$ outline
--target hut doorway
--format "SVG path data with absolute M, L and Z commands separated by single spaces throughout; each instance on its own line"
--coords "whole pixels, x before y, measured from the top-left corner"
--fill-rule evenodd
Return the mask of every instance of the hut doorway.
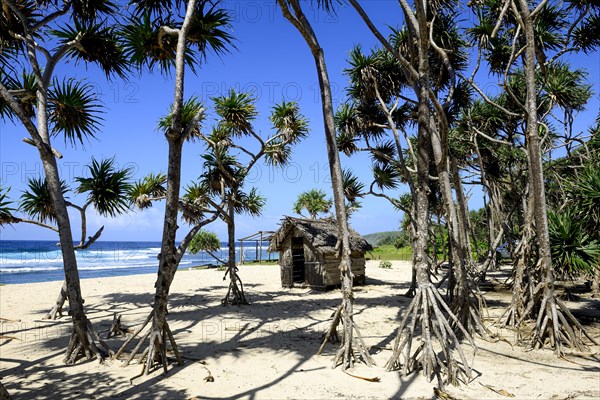
M 294 283 L 305 283 L 305 272 L 304 245 L 302 237 L 293 237 L 292 240 L 292 277 Z

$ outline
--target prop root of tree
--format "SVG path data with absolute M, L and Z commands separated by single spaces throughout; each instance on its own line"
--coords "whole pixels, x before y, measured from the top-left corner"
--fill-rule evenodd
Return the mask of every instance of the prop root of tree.
M 63 315 L 62 309 L 67 299 L 67 291 L 66 282 L 63 282 L 58 296 L 52 308 L 43 318 L 49 320 L 55 320 L 62 317 Z
M 107 357 L 114 355 L 112 351 L 106 343 L 100 339 L 89 321 L 84 316 L 84 319 L 80 321 L 74 321 L 73 325 L 73 329 L 64 359 L 64 362 L 68 364 L 74 364 L 80 357 L 84 357 L 89 360 L 97 357 L 101 362 Z M 100 344 L 101 348 L 97 346 L 96 342 Z
M 121 318 L 122 316 L 114 312 L 113 317 L 113 321 L 109 330 L 106 336 L 107 339 L 111 337 L 112 336 L 121 336 L 125 335 L 129 333 L 129 329 L 127 327 L 123 326 L 121 322 Z
M 237 267 L 229 267 L 223 278 L 224 281 L 227 277 L 228 274 L 230 278 L 230 281 L 227 293 L 225 297 L 221 301 L 222 305 L 227 305 L 231 304 L 236 305 L 248 305 L 249 303 L 245 297 L 243 286 L 241 279 L 237 273 L 238 269 Z
M 482 321 L 482 311 L 486 311 L 487 307 L 485 300 L 475 282 L 470 282 L 466 290 L 467 293 L 459 303 L 458 297 L 452 307 L 455 316 L 462 326 L 471 337 L 476 333 L 485 340 L 491 340 L 492 333 L 485 327 Z M 451 323 L 458 338 L 462 340 L 462 331 L 456 322 Z
M 142 370 L 139 376 L 149 374 L 155 366 L 162 366 L 165 373 L 167 372 L 169 364 L 168 349 L 167 345 L 170 343 L 173 354 L 178 365 L 183 365 L 183 361 L 178 349 L 173 335 L 168 324 L 165 320 L 160 328 L 157 324 L 153 323 L 151 327 L 145 334 L 141 335 L 139 340 L 125 362 L 125 366 L 129 365 L 138 353 L 148 338 L 149 343 L 145 350 L 140 355 L 139 362 L 142 366 Z M 154 314 L 152 311 L 141 326 L 125 341 L 113 358 L 118 359 L 132 340 L 140 334 L 152 319 Z
M 583 336 L 587 337 L 592 343 L 598 345 L 597 341 L 589 335 L 581 324 L 572 314 L 563 302 L 556 298 L 553 288 L 546 288 L 542 300 L 535 326 L 531 334 L 531 341 L 530 345 L 532 349 L 542 348 L 545 344 L 549 344 L 555 351 L 558 356 L 563 356 L 563 346 L 576 349 L 580 351 L 586 351 L 587 347 L 584 343 Z M 533 307 L 533 300 L 528 306 L 525 315 L 527 315 Z
M 337 328 L 340 323 L 343 325 L 343 332 L 340 347 L 334 358 L 332 367 L 335 368 L 339 365 L 343 365 L 344 370 L 353 367 L 354 362 L 358 359 L 357 355 L 361 358 L 363 362 L 369 366 L 375 365 L 370 355 L 357 325 L 351 318 L 342 318 L 344 304 L 340 304 L 333 315 L 333 320 L 316 355 L 320 355 L 328 342 L 334 343 L 339 342 L 339 337 L 337 332 Z M 344 320 L 348 320 L 349 327 L 344 325 Z
M 451 321 L 461 330 L 464 336 L 476 351 L 476 346 L 471 337 L 451 311 L 432 283 L 417 287 L 415 296 L 408 307 L 402 319 L 394 345 L 392 355 L 386 365 L 387 370 L 398 369 L 402 368 L 402 374 L 406 375 L 420 369 L 429 381 L 436 377 L 441 388 L 445 383 L 458 384 L 459 378 L 468 383 L 473 377 L 460 341 L 451 327 Z M 420 336 L 418 348 L 412 353 L 413 340 Z M 460 363 L 455 357 L 456 352 L 460 359 Z M 436 350 L 434 345 L 436 341 L 439 346 Z M 437 355 L 440 350 L 442 355 Z

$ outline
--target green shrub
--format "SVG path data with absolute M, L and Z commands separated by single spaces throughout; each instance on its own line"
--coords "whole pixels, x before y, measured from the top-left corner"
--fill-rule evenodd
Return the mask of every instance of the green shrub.
M 388 269 L 389 269 L 393 266 L 392 265 L 391 261 L 385 260 L 381 260 L 379 264 L 379 268 Z

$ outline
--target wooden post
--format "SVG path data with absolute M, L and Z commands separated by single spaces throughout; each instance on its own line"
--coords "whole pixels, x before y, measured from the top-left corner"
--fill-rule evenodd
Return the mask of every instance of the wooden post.
M 243 251 L 243 240 L 240 240 L 240 264 L 241 266 L 244 262 Z
M 262 253 L 263 237 L 263 233 L 264 232 L 260 231 L 260 246 L 259 250 L 260 250 L 258 254 L 259 264 L 262 260 Z

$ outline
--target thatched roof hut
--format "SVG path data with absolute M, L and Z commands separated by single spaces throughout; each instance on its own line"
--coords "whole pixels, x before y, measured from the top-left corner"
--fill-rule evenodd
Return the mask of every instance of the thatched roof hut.
M 292 287 L 297 285 L 323 289 L 340 284 L 339 260 L 337 256 L 336 246 L 338 239 L 338 232 L 335 220 L 331 219 L 323 219 L 315 220 L 286 217 L 282 220 L 281 228 L 273 234 L 270 241 L 269 251 L 280 253 L 279 262 L 281 269 L 282 287 Z M 352 268 L 356 282 L 364 283 L 365 277 L 365 252 L 372 250 L 371 245 L 355 231 L 350 228 L 350 241 Z

